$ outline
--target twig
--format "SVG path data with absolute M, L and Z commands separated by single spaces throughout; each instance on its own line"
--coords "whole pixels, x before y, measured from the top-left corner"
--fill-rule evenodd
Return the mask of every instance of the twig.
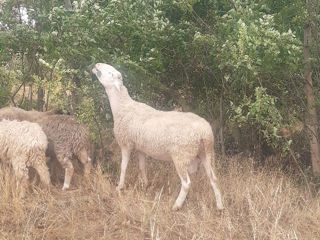
M 294 160 L 297 165 L 299 170 L 304 178 L 305 181 L 310 195 L 312 195 L 312 194 L 309 182 L 308 181 L 307 177 L 300 166 L 291 148 L 289 146 L 289 151 L 291 156 Z

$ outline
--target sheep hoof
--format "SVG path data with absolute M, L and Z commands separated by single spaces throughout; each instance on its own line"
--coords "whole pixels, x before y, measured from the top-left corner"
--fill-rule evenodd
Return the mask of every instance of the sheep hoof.
M 172 208 L 172 211 L 177 211 L 181 209 L 181 206 L 179 206 L 175 204 Z
M 219 211 L 223 212 L 225 209 L 223 206 L 218 206 L 220 207 L 217 207 Z
M 222 203 L 218 203 L 217 205 L 217 209 L 220 211 L 223 211 L 225 209 Z
M 218 209 L 217 213 L 219 217 L 220 216 L 224 216 L 227 212 L 225 208 L 221 208 L 223 209 Z
M 62 188 L 63 192 L 64 191 L 69 189 L 69 186 L 64 185 Z
M 123 190 L 123 186 L 117 186 L 116 189 L 118 192 L 122 192 L 120 191 Z

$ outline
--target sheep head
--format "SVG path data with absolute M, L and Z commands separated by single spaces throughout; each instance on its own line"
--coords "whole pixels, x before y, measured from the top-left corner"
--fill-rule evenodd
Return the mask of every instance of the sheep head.
M 120 72 L 110 65 L 102 63 L 98 63 L 93 67 L 92 71 L 97 77 L 99 81 L 104 87 L 106 89 L 110 89 L 114 87 L 119 91 L 120 91 L 120 88 L 123 84 L 122 80 L 122 76 Z

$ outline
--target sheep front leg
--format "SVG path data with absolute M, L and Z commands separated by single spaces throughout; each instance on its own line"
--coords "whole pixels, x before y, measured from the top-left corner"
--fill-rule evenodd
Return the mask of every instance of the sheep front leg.
M 84 166 L 84 173 L 85 175 L 89 175 L 92 167 L 92 161 L 90 157 L 89 158 L 88 156 L 87 161 Z
M 124 184 L 126 171 L 128 162 L 129 162 L 131 151 L 131 149 L 127 147 L 121 147 L 122 158 L 121 167 L 121 171 L 119 183 L 117 187 L 117 189 L 119 192 L 122 188 L 123 190 Z
M 74 170 L 73 166 L 69 159 L 68 158 L 65 162 L 64 166 L 63 166 L 65 169 L 65 175 L 64 184 L 62 190 L 65 190 L 69 188 L 70 186 L 71 179 L 73 174 Z
M 145 164 L 146 164 L 145 158 L 146 158 L 145 154 L 141 152 L 138 152 L 139 166 L 142 176 L 143 183 L 144 187 L 147 187 L 148 185 L 148 181 L 147 177 Z
M 86 149 L 82 149 L 77 155 L 78 155 L 78 158 L 83 165 L 84 167 L 84 174 L 87 175 L 90 173 L 92 164 L 91 158 L 90 158 L 87 150 Z

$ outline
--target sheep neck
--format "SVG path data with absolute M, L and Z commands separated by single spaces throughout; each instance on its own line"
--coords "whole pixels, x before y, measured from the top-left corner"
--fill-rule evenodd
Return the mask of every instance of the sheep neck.
M 126 87 L 125 86 L 121 86 L 119 92 L 116 88 L 106 89 L 106 92 L 108 96 L 112 113 L 114 118 L 117 118 L 118 114 L 121 110 L 123 107 L 123 105 L 133 101 L 129 95 Z

